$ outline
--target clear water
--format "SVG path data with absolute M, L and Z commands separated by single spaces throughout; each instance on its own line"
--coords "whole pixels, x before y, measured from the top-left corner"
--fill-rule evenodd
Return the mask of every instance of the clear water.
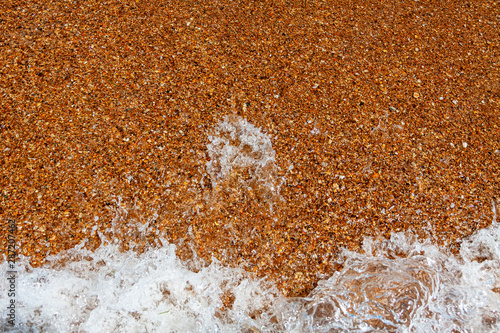
M 0 293 L 1 331 L 26 332 L 427 332 L 500 332 L 500 227 L 496 220 L 496 202 L 492 202 L 494 217 L 492 226 L 477 232 L 462 243 L 460 255 L 456 256 L 428 241 L 419 241 L 410 234 L 396 233 L 388 240 L 365 239 L 363 253 L 344 251 L 338 261 L 344 268 L 327 279 L 321 281 L 307 298 L 285 298 L 270 281 L 253 278 L 243 270 L 225 267 L 216 261 L 207 266 L 193 261 L 186 263 L 176 257 L 174 245 L 152 247 L 140 255 L 132 251 L 121 253 L 112 240 L 92 252 L 85 249 L 83 244 L 52 257 L 44 267 L 32 268 L 25 257 L 17 263 L 16 296 L 16 328 L 10 328 L 6 325 L 8 298 L 6 292 Z M 266 187 L 271 194 L 279 196 L 279 182 L 275 175 L 275 157 L 269 137 L 243 119 L 234 117 L 225 119 L 216 126 L 210 137 L 208 149 L 211 159 L 206 169 L 215 188 L 237 169 L 243 168 L 250 174 L 241 185 Z M 8 290 L 8 279 L 0 279 L 0 290 Z M 144 232 L 148 223 L 136 226 L 138 233 Z M 9 270 L 5 261 L 0 265 L 3 272 Z M 231 299 L 231 306 L 225 308 L 223 300 Z

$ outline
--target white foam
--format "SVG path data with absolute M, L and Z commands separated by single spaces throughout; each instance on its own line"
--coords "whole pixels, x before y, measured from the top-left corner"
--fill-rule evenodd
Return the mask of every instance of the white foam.
M 34 332 L 147 332 L 235 332 L 248 327 L 261 326 L 260 321 L 265 320 L 265 307 L 273 305 L 278 298 L 276 289 L 262 280 L 251 279 L 243 270 L 222 267 L 216 261 L 207 267 L 200 267 L 198 271 L 188 269 L 175 255 L 175 247 L 171 245 L 161 248 L 151 249 L 140 255 L 133 252 L 120 253 L 116 245 L 105 245 L 92 252 L 80 247 L 50 258 L 54 262 L 73 257 L 65 266 L 31 268 L 24 257 L 19 264 L 16 292 L 17 313 L 16 318 L 19 330 Z M 221 311 L 224 293 L 230 293 L 234 299 L 231 310 Z M 6 309 L 8 300 L 3 293 L 0 299 L 0 308 Z M 258 310 L 264 313 L 261 319 L 253 319 L 249 316 Z M 2 290 L 6 290 L 5 278 L 0 285 Z M 6 271 L 6 263 L 2 263 L 2 270 Z M 6 329 L 5 323 L 0 328 Z
M 248 187 L 263 186 L 273 195 L 279 195 L 279 187 L 276 181 L 275 150 L 273 150 L 270 137 L 259 129 L 242 118 L 235 116 L 227 116 L 214 127 L 213 132 L 208 138 L 210 142 L 207 147 L 210 160 L 205 167 L 211 178 L 213 190 L 225 180 L 238 172 L 245 173 L 251 178 L 239 177 L 239 185 Z
M 364 245 L 364 254 L 352 252 L 345 250 L 340 261 L 344 268 L 326 280 L 320 281 L 317 287 L 308 298 L 301 300 L 301 307 L 294 312 L 301 312 L 305 320 L 292 323 L 293 328 L 298 331 L 331 332 L 371 332 L 375 331 L 418 332 L 498 332 L 500 328 L 500 226 L 495 223 L 489 228 L 481 230 L 465 241 L 461 249 L 461 256 L 457 257 L 427 241 L 422 242 L 402 233 L 394 234 L 390 240 L 380 240 L 366 239 Z
M 345 250 L 339 261 L 344 268 L 328 279 L 322 280 L 308 298 L 286 300 L 271 283 L 253 278 L 240 269 L 223 267 L 216 261 L 205 267 L 198 263 L 198 269 L 190 269 L 176 257 L 174 245 L 152 248 L 143 253 L 120 252 L 117 245 L 101 245 L 94 253 L 80 246 L 50 258 L 50 264 L 39 268 L 31 268 L 26 257 L 17 263 L 16 310 L 17 327 L 20 331 L 41 332 L 109 332 L 113 331 L 140 332 L 234 332 L 249 330 L 261 332 L 365 332 L 381 330 L 399 332 L 497 332 L 500 328 L 500 295 L 492 289 L 500 287 L 500 226 L 496 224 L 479 231 L 463 243 L 460 257 L 456 257 L 427 241 L 419 241 L 410 235 L 399 233 L 384 241 L 365 239 L 364 254 Z M 5 318 L 8 300 L 6 293 L 0 295 L 0 307 L 3 311 L 1 329 L 6 330 Z M 223 309 L 223 300 L 232 298 L 232 306 Z M 7 279 L 1 279 L 0 286 L 1 290 L 7 290 Z M 7 271 L 7 262 L 0 264 L 2 271 Z

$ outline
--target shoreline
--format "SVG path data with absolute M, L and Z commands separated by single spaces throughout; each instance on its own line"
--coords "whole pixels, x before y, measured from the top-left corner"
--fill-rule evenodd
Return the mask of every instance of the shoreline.
M 495 1 L 470 4 L 450 2 L 422 5 L 415 1 L 383 2 L 366 6 L 361 2 L 338 1 L 334 6 L 312 1 L 298 4 L 221 1 L 186 6 L 181 0 L 162 7 L 155 3 L 88 2 L 72 10 L 43 1 L 2 10 L 0 64 L 3 74 L 0 124 L 2 233 L 7 234 L 8 220 L 16 220 L 20 254 L 32 257 L 33 266 L 43 265 L 45 256 L 73 247 L 86 238 L 93 249 L 101 243 L 97 231 L 105 233 L 113 224 L 125 250 L 131 241 L 137 242 L 139 250 L 153 244 L 158 232 L 178 245 L 179 258 L 190 258 L 192 246 L 203 260 L 212 258 L 271 278 L 287 296 L 305 295 L 316 284 L 319 275 L 329 275 L 337 269 L 329 263 L 342 246 L 357 251 L 364 236 L 389 236 L 391 232 L 412 230 L 418 237 L 428 237 L 456 252 L 462 239 L 479 229 L 488 227 L 493 219 L 491 201 L 500 198 L 500 82 L 497 59 L 500 41 Z M 280 189 L 281 200 L 268 199 L 262 189 L 243 190 L 236 185 L 250 176 L 237 169 L 220 189 L 212 189 L 207 172 L 209 135 L 227 115 L 240 116 L 270 138 L 275 155 L 275 179 L 285 179 Z M 132 225 L 149 223 L 150 233 L 139 237 Z M 7 256 L 7 240 L 0 239 L 0 250 Z

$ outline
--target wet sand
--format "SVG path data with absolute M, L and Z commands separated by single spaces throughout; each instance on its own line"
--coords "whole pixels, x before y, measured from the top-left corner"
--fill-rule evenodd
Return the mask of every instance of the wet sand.
M 89 1 L 57 2 L 8 2 L 0 7 L 0 162 L 0 211 L 2 234 L 7 234 L 8 219 L 16 222 L 19 254 L 31 256 L 34 267 L 43 264 L 46 256 L 73 247 L 87 238 L 89 247 L 98 247 L 111 224 L 125 249 L 160 245 L 160 235 L 177 244 L 180 257 L 218 258 L 223 264 L 239 266 L 275 281 L 286 295 L 305 295 L 321 277 L 329 276 L 337 267 L 332 263 L 342 247 L 358 250 L 364 236 L 388 237 L 391 232 L 407 231 L 457 250 L 461 239 L 492 223 L 492 201 L 500 196 L 500 48 L 499 5 L 494 1 L 381 1 L 371 4 L 364 1 L 207 1 L 201 2 Z M 259 188 L 241 188 L 239 180 L 249 176 L 245 170 L 236 171 L 214 189 L 206 172 L 208 135 L 225 115 L 241 116 L 270 136 L 276 155 L 275 180 L 285 179 L 276 197 Z M 139 233 L 136 226 L 146 223 L 151 226 L 146 234 Z M 0 238 L 1 252 L 7 254 L 7 238 Z

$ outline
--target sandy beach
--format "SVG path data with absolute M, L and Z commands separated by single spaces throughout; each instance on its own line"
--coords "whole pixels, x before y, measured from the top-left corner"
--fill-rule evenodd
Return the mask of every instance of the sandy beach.
M 495 1 L 227 1 L 195 2 L 187 1 L 9 1 L 0 5 L 0 210 L 2 234 L 6 233 L 9 220 L 16 222 L 19 255 L 30 256 L 33 267 L 42 265 L 46 257 L 88 240 L 87 247 L 94 248 L 106 240 L 118 239 L 126 250 L 160 246 L 160 236 L 177 245 L 180 258 L 217 259 L 225 265 L 238 266 L 275 282 L 286 296 L 306 295 L 321 277 L 329 276 L 338 268 L 332 263 L 342 246 L 358 251 L 364 236 L 387 237 L 393 232 L 406 231 L 424 239 L 429 238 L 455 252 L 463 238 L 493 222 L 492 202 L 500 198 L 500 5 Z M 214 159 L 206 147 L 223 119 L 244 119 L 270 138 L 275 161 L 262 171 L 276 189 L 271 192 L 258 183 L 242 187 L 255 170 L 244 167 L 220 178 L 215 188 L 206 166 Z M 7 254 L 7 239 L 0 238 L 1 253 Z M 148 233 L 140 233 L 137 226 L 148 224 Z

